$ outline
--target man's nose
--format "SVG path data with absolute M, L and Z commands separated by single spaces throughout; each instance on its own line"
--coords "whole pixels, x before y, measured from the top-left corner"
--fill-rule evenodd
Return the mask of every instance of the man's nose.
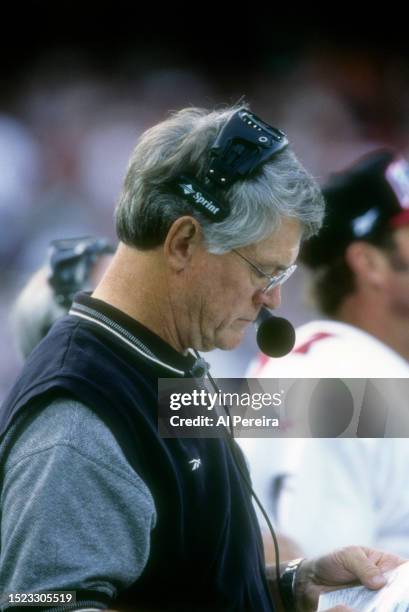
M 281 286 L 277 286 L 266 292 L 259 291 L 255 297 L 257 305 L 261 305 L 266 307 L 270 309 L 275 309 L 279 307 L 281 303 Z

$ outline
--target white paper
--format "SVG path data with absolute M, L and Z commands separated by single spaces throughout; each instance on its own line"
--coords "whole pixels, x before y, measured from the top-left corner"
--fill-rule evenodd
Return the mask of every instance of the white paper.
M 409 562 L 407 562 L 384 574 L 387 579 L 387 584 L 381 589 L 377 591 L 370 590 L 364 587 L 355 587 L 329 592 L 321 595 L 319 599 L 319 604 L 318 611 L 322 611 L 327 610 L 339 604 L 343 604 L 361 612 L 409 612 Z

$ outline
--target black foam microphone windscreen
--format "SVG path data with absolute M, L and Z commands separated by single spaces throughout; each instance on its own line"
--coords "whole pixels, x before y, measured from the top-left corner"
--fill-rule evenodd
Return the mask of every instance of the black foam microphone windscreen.
M 257 334 L 257 342 L 259 347 L 262 352 L 271 357 L 281 357 L 287 354 L 293 349 L 295 342 L 295 330 L 291 323 L 286 319 L 272 315 L 266 308 L 262 308 L 256 320 Z

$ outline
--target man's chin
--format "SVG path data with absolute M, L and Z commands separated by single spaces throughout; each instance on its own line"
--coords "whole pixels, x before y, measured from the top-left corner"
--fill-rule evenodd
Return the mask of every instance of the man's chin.
M 245 334 L 246 328 L 241 329 L 243 330 L 233 330 L 235 331 L 230 330 L 222 334 L 216 339 L 217 341 L 216 347 L 222 350 L 232 350 L 239 346 L 243 339 Z

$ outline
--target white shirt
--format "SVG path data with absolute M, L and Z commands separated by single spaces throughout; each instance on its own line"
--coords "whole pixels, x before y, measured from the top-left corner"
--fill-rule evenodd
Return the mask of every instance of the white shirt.
M 259 358 L 250 376 L 270 378 L 286 377 L 291 378 L 407 378 L 409 374 L 409 364 L 395 352 L 377 339 L 362 330 L 347 324 L 328 320 L 321 320 L 308 323 L 296 329 L 296 343 L 292 353 L 280 359 Z
M 337 547 L 353 544 L 373 546 L 409 556 L 409 440 L 394 438 L 376 438 L 290 439 L 262 439 L 243 440 L 241 444 L 248 458 L 255 488 L 272 519 L 277 518 L 279 530 L 297 540 L 308 556 L 325 553 Z M 249 371 L 249 376 L 264 378 L 409 378 L 409 364 L 391 349 L 365 332 L 344 323 L 323 320 L 307 323 L 296 330 L 296 346 L 288 356 L 278 359 L 269 359 L 261 356 Z M 284 487 L 277 509 L 273 499 L 274 484 L 280 477 L 284 477 Z

